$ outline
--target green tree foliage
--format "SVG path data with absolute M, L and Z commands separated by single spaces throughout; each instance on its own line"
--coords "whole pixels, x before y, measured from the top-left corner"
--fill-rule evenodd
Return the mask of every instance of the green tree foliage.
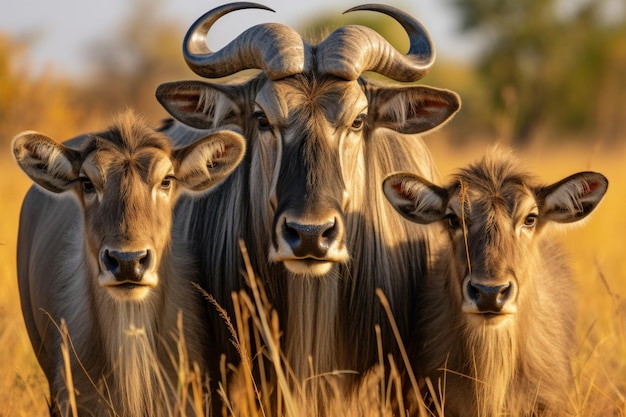
M 488 107 L 493 114 L 502 114 L 509 122 L 509 132 L 516 144 L 524 143 L 540 130 L 557 133 L 585 135 L 601 133 L 613 137 L 618 135 L 618 124 L 624 127 L 625 112 L 607 108 L 607 102 L 613 102 L 611 94 L 620 94 L 623 103 L 625 80 L 615 74 L 624 68 L 624 45 L 624 17 L 614 17 L 611 23 L 603 13 L 606 6 L 602 0 L 590 0 L 572 12 L 564 13 L 564 3 L 556 0 L 523 0 L 511 1 L 489 0 L 450 0 L 462 17 L 462 32 L 480 32 L 489 39 L 488 45 L 478 60 L 476 69 L 481 88 L 485 89 Z

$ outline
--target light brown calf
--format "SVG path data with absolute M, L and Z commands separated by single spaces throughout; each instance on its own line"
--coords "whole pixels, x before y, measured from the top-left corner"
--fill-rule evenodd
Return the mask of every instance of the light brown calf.
M 450 243 L 439 255 L 435 272 L 428 278 L 419 303 L 423 313 L 416 325 L 416 337 L 412 352 L 416 367 L 421 374 L 441 383 L 446 416 L 494 416 L 567 415 L 572 385 L 571 358 L 576 345 L 574 338 L 575 311 L 571 272 L 560 248 L 550 238 L 550 228 L 556 224 L 564 225 L 582 220 L 596 208 L 607 190 L 608 180 L 599 173 L 580 172 L 551 185 L 542 185 L 520 168 L 512 155 L 497 147 L 477 163 L 459 171 L 448 185 L 442 188 L 412 174 L 400 173 L 386 178 L 383 187 L 386 196 L 399 213 L 411 221 L 424 224 L 441 221 L 448 223 Z
M 167 136 L 151 129 L 131 111 L 119 117 L 109 131 L 80 137 L 80 149 L 71 148 L 37 132 L 23 132 L 12 141 L 13 154 L 20 167 L 38 184 L 28 192 L 21 211 L 17 257 L 19 286 L 23 314 L 33 347 L 49 383 L 52 415 L 69 415 L 73 394 L 79 415 L 102 416 L 162 416 L 189 405 L 175 403 L 178 367 L 184 368 L 177 355 L 187 352 L 190 366 L 194 361 L 204 369 L 206 339 L 200 319 L 204 311 L 200 295 L 192 286 L 194 263 L 187 257 L 185 246 L 172 230 L 172 209 L 181 192 L 199 193 L 207 190 L 225 178 L 240 161 L 246 148 L 240 134 L 224 131 L 215 132 L 183 148 L 174 149 Z M 74 390 L 69 392 L 61 349 L 62 338 L 58 327 L 63 320 L 66 324 L 71 342 L 70 359 Z M 181 312 L 183 319 L 185 347 L 184 352 L 177 349 L 177 318 Z

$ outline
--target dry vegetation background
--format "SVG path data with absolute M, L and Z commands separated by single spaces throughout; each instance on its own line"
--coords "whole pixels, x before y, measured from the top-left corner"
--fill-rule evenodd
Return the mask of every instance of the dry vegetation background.
M 559 236 L 571 257 L 576 279 L 579 317 L 578 330 L 578 353 L 575 363 L 578 398 L 574 399 L 581 416 L 626 416 L 626 246 L 624 242 L 626 191 L 626 39 L 624 28 L 590 33 L 597 42 L 589 47 L 602 53 L 588 55 L 587 60 L 603 60 L 602 64 L 586 65 L 599 72 L 580 71 L 575 62 L 562 62 L 563 68 L 552 70 L 557 78 L 573 72 L 578 78 L 565 83 L 521 73 L 517 78 L 488 83 L 485 74 L 492 74 L 504 64 L 490 64 L 488 52 L 474 65 L 439 61 L 424 83 L 459 91 L 465 106 L 456 119 L 442 130 L 425 138 L 444 177 L 456 167 L 472 161 L 491 143 L 499 141 L 515 145 L 531 169 L 548 182 L 555 181 L 577 171 L 592 170 L 604 173 L 610 181 L 608 193 L 602 204 L 583 227 L 565 231 Z M 21 316 L 18 294 L 15 261 L 17 227 L 21 200 L 31 183 L 11 159 L 8 145 L 14 135 L 25 129 L 40 130 L 59 139 L 66 139 L 83 132 L 101 129 L 109 123 L 112 114 L 128 105 L 134 106 L 156 124 L 165 114 L 153 98 L 154 88 L 161 82 L 193 77 L 181 61 L 179 47 L 185 28 L 162 21 L 150 40 L 138 38 L 142 24 L 154 26 L 154 22 L 131 21 L 118 38 L 102 46 L 100 55 L 93 57 L 93 73 L 83 80 L 72 80 L 51 70 L 36 74 L 26 54 L 30 45 L 0 33 L 0 295 L 0 416 L 47 416 L 47 386 L 32 351 Z M 576 98 L 576 91 L 564 91 L 566 85 L 587 92 L 590 83 L 595 85 L 595 94 Z M 589 119 L 572 121 L 567 116 L 577 112 L 588 115 Z M 576 27 L 586 23 L 589 16 L 582 16 Z M 132 62 L 120 63 L 129 56 L 135 57 Z M 473 2 L 458 0 L 460 6 Z

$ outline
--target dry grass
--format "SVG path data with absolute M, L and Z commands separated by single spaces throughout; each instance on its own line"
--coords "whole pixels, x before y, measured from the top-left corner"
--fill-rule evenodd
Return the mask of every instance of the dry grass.
M 592 170 L 604 173 L 610 180 L 609 191 L 604 201 L 584 227 L 568 231 L 560 237 L 570 254 L 578 283 L 579 337 L 579 352 L 575 362 L 578 392 L 572 400 L 581 416 L 626 416 L 626 258 L 626 248 L 622 236 L 626 228 L 626 217 L 620 214 L 626 202 L 626 149 L 590 149 L 567 146 L 558 148 L 535 148 L 523 154 L 531 169 L 547 181 L 554 181 L 577 171 Z M 0 416 L 47 416 L 47 387 L 29 343 L 20 312 L 15 265 L 17 226 L 21 200 L 30 183 L 6 152 L 0 153 L 2 172 L 0 179 L 0 284 L 2 288 L 0 297 Z M 311 404 L 303 404 L 302 392 L 325 385 L 331 389 L 322 391 L 333 397 L 332 381 L 335 376 L 323 376 L 305 386 L 294 387 L 286 364 L 282 360 L 276 337 L 277 321 L 270 311 L 259 307 L 263 302 L 262 288 L 257 288 L 251 299 L 244 296 L 238 298 L 241 316 L 231 318 L 234 323 L 243 323 L 247 317 L 252 317 L 255 328 L 254 337 L 264 341 L 272 369 L 263 370 L 277 375 L 276 395 L 270 395 L 266 386 L 258 385 L 249 371 L 258 357 L 247 354 L 235 386 L 224 386 L 224 395 L 233 410 L 242 416 L 260 416 L 270 411 L 286 416 L 316 415 Z M 347 415 L 347 407 L 354 407 L 360 415 L 390 415 L 389 405 L 401 398 L 393 397 L 395 379 L 385 380 L 373 371 L 363 395 L 350 404 L 334 403 L 334 415 Z M 482 145 L 461 150 L 450 148 L 429 138 L 428 142 L 444 177 L 458 166 L 474 160 L 485 149 Z M 246 353 L 249 343 L 242 332 L 237 335 L 241 351 Z
M 622 215 L 626 200 L 626 146 L 606 149 L 601 146 L 574 146 L 565 141 L 560 145 L 546 147 L 536 145 L 520 154 L 531 170 L 547 183 L 554 182 L 578 171 L 595 171 L 603 173 L 609 180 L 609 189 L 605 198 L 594 214 L 582 226 L 565 230 L 557 238 L 562 242 L 570 256 L 577 284 L 578 327 L 577 332 L 579 344 L 575 361 L 577 396 L 572 399 L 579 416 L 626 416 L 626 246 L 623 235 L 626 230 L 626 217 Z M 485 146 L 468 147 L 462 151 L 452 149 L 441 143 L 429 144 L 443 176 L 449 175 L 457 166 L 476 160 L 482 153 Z
M 22 318 L 18 295 L 15 260 L 18 222 L 21 201 L 31 181 L 18 169 L 16 163 L 11 159 L 8 148 L 0 151 L 0 163 L 2 167 L 0 178 L 0 284 L 2 288 L 0 292 L 0 345 L 2 350 L 0 357 L 0 416 L 42 416 L 47 414 L 47 406 L 46 402 L 47 388 L 43 374 L 32 351 Z

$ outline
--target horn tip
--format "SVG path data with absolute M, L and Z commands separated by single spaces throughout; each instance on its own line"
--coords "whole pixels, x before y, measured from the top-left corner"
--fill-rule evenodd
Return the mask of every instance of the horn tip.
M 369 4 L 364 4 L 352 7 L 342 13 L 345 14 L 356 11 L 375 11 L 379 12 L 392 11 L 405 13 L 399 9 L 392 6 L 388 5 L 373 3 L 367 3 Z

